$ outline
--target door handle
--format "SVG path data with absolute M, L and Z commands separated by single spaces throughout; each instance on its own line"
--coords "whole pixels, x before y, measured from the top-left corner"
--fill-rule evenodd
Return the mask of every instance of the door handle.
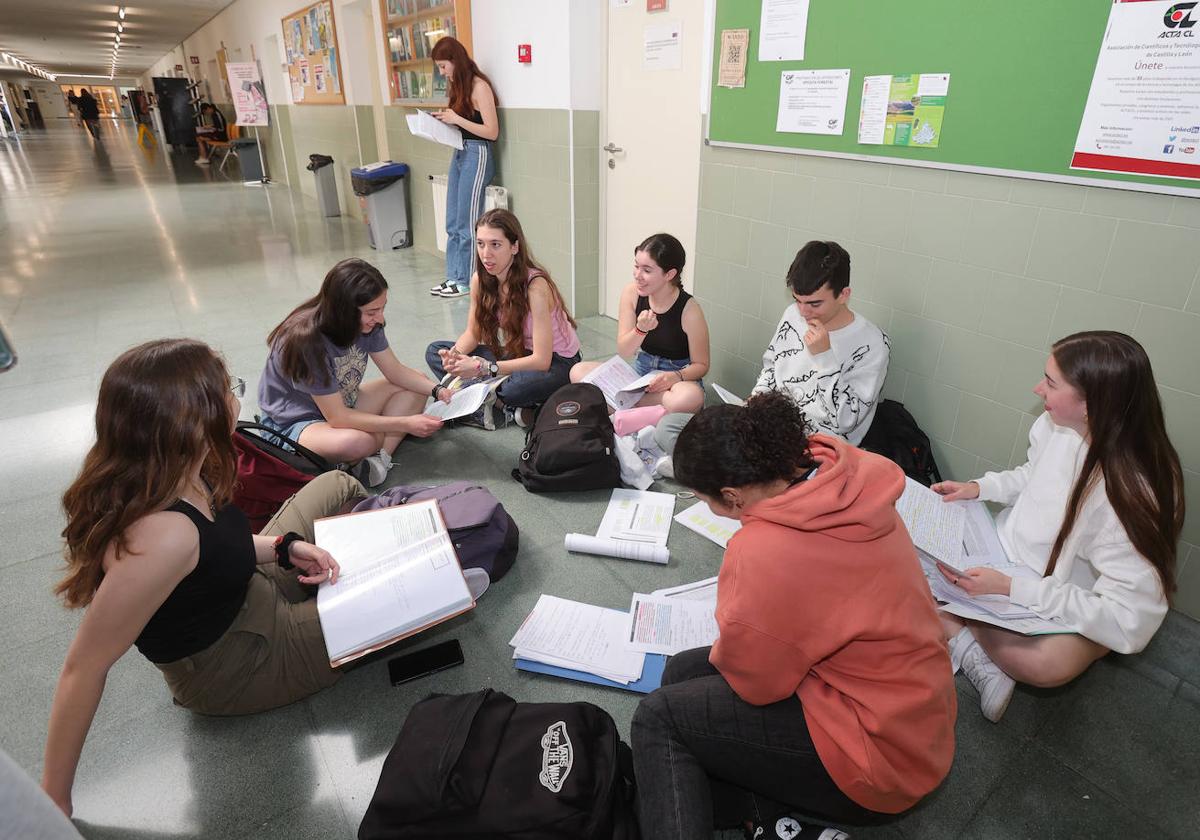
M 605 151 L 611 154 L 623 152 L 623 149 L 610 142 L 601 148 Z

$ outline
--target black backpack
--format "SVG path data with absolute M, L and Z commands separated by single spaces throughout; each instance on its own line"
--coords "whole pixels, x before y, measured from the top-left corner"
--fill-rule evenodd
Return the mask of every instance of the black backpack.
M 543 406 L 527 436 L 518 466 L 511 474 L 531 492 L 576 491 L 621 487 L 620 468 L 615 449 L 614 430 L 602 391 L 591 383 L 572 383 L 560 387 Z
M 621 741 L 612 718 L 603 709 L 588 703 L 519 703 L 501 692 L 487 689 L 471 694 L 431 696 L 413 706 L 383 766 L 378 784 L 358 831 L 358 840 L 398 840 L 402 838 L 512 838 L 516 840 L 635 840 L 639 837 L 633 804 L 635 792 L 630 748 Z
M 906 475 L 926 486 L 943 480 L 935 462 L 929 438 L 920 428 L 911 414 L 901 403 L 891 400 L 883 400 L 878 406 L 871 426 L 861 442 L 859 448 L 882 455 L 899 465 Z

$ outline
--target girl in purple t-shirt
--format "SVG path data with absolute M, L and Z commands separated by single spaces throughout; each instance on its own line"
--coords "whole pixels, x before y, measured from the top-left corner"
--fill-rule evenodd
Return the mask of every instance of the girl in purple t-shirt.
M 268 336 L 270 352 L 259 386 L 258 399 L 264 424 L 333 462 L 363 462 L 362 480 L 372 487 L 383 482 L 390 468 L 392 452 L 406 434 L 428 437 L 441 428 L 442 420 L 421 413 L 430 395 L 448 402 L 451 392 L 396 359 L 384 334 L 388 284 L 377 268 L 359 258 L 343 259 L 328 272 L 318 294 L 293 310 Z M 375 362 L 385 379 L 362 383 L 368 357 Z
M 555 390 L 569 382 L 570 367 L 580 360 L 580 346 L 575 323 L 548 271 L 534 260 L 517 217 L 507 210 L 494 209 L 481 216 L 475 227 L 476 245 L 475 269 L 470 281 L 470 307 L 466 329 L 455 341 L 438 341 L 429 345 L 425 359 L 436 376 L 458 376 L 465 380 L 504 376 L 474 420 L 488 430 L 504 424 L 510 415 L 520 426 L 529 426 L 534 409 L 544 403 Z

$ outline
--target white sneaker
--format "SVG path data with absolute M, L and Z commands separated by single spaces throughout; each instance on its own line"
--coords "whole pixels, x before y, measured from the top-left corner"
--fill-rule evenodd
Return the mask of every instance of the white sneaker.
M 449 281 L 444 280 L 436 285 L 429 288 L 430 294 L 438 296 L 450 286 Z
M 435 293 L 440 297 L 450 299 L 464 297 L 470 295 L 469 286 L 447 283 L 445 288 Z
M 951 637 L 948 641 L 949 654 L 952 668 L 952 674 L 957 674 L 961 668 L 964 655 L 967 650 L 975 640 L 968 627 L 963 627 L 955 636 Z
M 386 450 L 382 449 L 377 453 L 364 459 L 359 463 L 359 469 L 363 471 L 363 483 L 370 487 L 376 487 L 385 481 L 393 464 L 391 457 Z
M 970 645 L 962 652 L 961 661 L 962 669 L 979 693 L 981 710 L 985 718 L 994 723 L 1002 718 L 1011 699 L 1015 688 L 1015 681 L 1005 673 L 989 658 L 981 645 L 972 637 Z
M 197 158 L 194 162 L 196 165 L 200 165 L 202 166 L 211 164 L 211 161 L 206 157 Z
M 467 568 L 462 570 L 464 578 L 468 586 L 472 599 L 478 601 L 479 599 L 490 586 L 490 577 L 486 571 L 480 568 Z
M 526 429 L 530 428 L 533 424 L 536 418 L 536 411 L 530 407 L 519 407 L 514 410 L 513 418 L 515 423 L 519 428 Z
M 653 473 L 662 478 L 667 478 L 674 479 L 673 462 L 672 456 L 663 456 L 656 461 L 653 467 Z

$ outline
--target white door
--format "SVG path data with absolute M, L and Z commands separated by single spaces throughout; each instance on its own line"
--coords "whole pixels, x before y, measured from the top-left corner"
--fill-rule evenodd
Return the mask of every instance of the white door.
M 706 3 L 695 0 L 671 0 L 668 11 L 647 14 L 644 1 L 638 0 L 628 4 L 608 3 L 605 107 L 601 121 L 602 217 L 600 300 L 602 313 L 616 318 L 621 290 L 632 278 L 633 248 L 652 233 L 667 232 L 679 239 L 689 256 L 684 273 L 685 288 L 691 289 L 699 188 L 699 163 L 701 139 L 701 80 L 704 73 Z M 681 43 L 679 69 L 646 69 L 645 64 L 646 28 L 678 24 Z

